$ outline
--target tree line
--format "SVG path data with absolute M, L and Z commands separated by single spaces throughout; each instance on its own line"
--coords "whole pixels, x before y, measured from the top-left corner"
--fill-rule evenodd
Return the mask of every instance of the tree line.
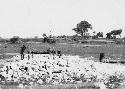
M 91 30 L 93 30 L 92 24 L 91 24 L 87 21 L 84 20 L 84 21 L 79 22 L 76 26 L 76 27 L 72 29 L 72 30 L 76 32 L 76 35 L 68 36 L 63 35 L 61 36 L 55 36 L 49 35 L 48 37 L 45 33 L 41 36 L 44 38 L 39 38 L 35 36 L 34 38 L 23 38 L 25 39 L 18 37 L 20 36 L 14 36 L 8 40 L 9 39 L 1 39 L 1 41 L 6 42 L 15 43 L 26 42 L 31 41 L 38 42 L 51 43 L 49 44 L 54 43 L 55 43 L 57 39 L 66 39 L 64 40 L 70 39 L 76 41 L 80 40 L 81 39 L 87 39 L 91 37 L 93 39 L 103 38 L 104 36 L 103 32 L 98 32 L 97 34 L 94 30 L 93 33 L 93 35 L 91 36 L 88 31 Z M 117 29 L 119 30 L 113 30 L 107 33 L 106 36 L 107 39 L 116 39 L 116 37 L 118 34 L 121 39 L 121 37 L 122 29 Z
M 85 39 L 89 36 L 85 34 L 89 31 L 87 30 L 92 30 L 92 26 L 89 22 L 84 20 L 84 21 L 79 22 L 76 26 L 76 28 L 71 29 L 76 32 L 78 34 L 83 38 Z M 107 34 L 106 38 L 109 39 L 115 39 L 118 34 L 120 37 L 121 38 L 122 29 L 117 29 L 119 30 L 112 30 L 112 31 L 107 33 L 106 36 Z M 103 32 L 98 32 L 97 34 L 92 37 L 95 38 L 103 37 Z M 92 33 L 95 34 L 95 31 Z

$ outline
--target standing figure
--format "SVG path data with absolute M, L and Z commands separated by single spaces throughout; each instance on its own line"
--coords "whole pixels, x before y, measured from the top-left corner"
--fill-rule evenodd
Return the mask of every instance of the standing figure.
M 61 55 L 61 51 L 57 51 L 57 56 L 59 56 L 59 58 L 60 58 L 62 54 Z
M 103 54 L 105 53 L 100 53 L 99 61 L 102 62 L 103 59 L 105 55 Z
M 32 59 L 33 57 L 33 51 L 31 51 Z
M 48 55 L 49 54 L 51 53 L 51 49 L 49 47 L 47 50 Z
M 26 46 L 24 44 L 21 48 L 21 53 L 20 51 L 21 56 L 21 60 L 25 59 L 24 58 L 24 51 L 26 50 Z
M 27 51 L 28 55 L 28 61 L 30 58 L 30 53 L 31 52 Z

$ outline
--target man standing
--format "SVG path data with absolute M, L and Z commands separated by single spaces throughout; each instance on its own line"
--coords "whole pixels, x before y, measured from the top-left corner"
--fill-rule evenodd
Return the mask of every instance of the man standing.
M 100 53 L 99 61 L 102 62 L 103 58 L 105 57 L 104 53 Z
M 20 51 L 21 56 L 21 60 L 25 59 L 24 58 L 24 51 L 26 50 L 26 46 L 24 44 L 21 48 L 21 53 Z

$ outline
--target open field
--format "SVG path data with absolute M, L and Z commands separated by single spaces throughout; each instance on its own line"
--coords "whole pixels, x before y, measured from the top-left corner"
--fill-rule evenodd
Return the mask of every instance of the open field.
M 115 44 L 93 44 L 95 45 L 91 44 L 76 44 L 60 43 L 55 44 L 39 43 L 25 43 L 27 47 L 27 50 L 40 51 L 40 52 L 45 51 L 50 47 L 54 47 L 55 50 L 59 50 L 63 53 L 61 54 L 72 55 L 78 55 L 82 57 L 88 57 L 92 56 L 98 59 L 99 57 L 99 53 L 105 53 L 106 58 L 107 57 L 110 57 L 114 59 L 119 59 L 117 58 L 124 59 L 125 59 L 125 45 Z M 12 55 L 14 54 L 12 53 L 19 53 L 20 51 L 21 44 L 1 44 L 0 49 L 0 51 L 1 55 L 5 57 L 6 58 L 10 57 L 6 55 L 6 53 L 11 56 Z
M 28 50 L 36 51 L 41 52 L 45 51 L 49 48 L 55 47 L 54 48 L 54 50 L 59 50 L 63 53 L 61 54 L 70 55 L 77 55 L 83 58 L 86 57 L 94 56 L 93 60 L 98 60 L 99 58 L 99 54 L 101 53 L 105 53 L 105 57 L 110 58 L 112 58 L 114 60 L 123 60 L 124 62 L 125 56 L 125 45 L 115 44 L 111 43 L 105 44 L 90 44 L 84 43 L 86 44 L 76 43 L 78 44 L 74 43 L 75 44 L 69 43 L 58 43 L 54 44 L 40 43 L 25 43 L 25 44 L 27 48 L 28 49 L 24 52 L 27 53 Z M 2 44 L 1 42 L 0 49 L 0 59 L 9 59 L 15 55 L 19 54 L 20 52 L 20 47 L 24 44 Z M 39 86 L 33 86 L 32 88 L 34 89 L 100 89 L 99 87 L 95 87 L 94 84 L 95 83 L 91 83 L 87 84 L 80 84 L 82 85 L 75 84 L 77 85 L 73 84 L 69 85 L 70 84 L 66 85 L 57 85 L 59 86 L 54 85 L 49 86 L 45 86 L 41 85 L 43 86 L 37 85 Z M 1 85 L 1 88 L 4 89 L 21 89 L 17 86 L 5 85 Z M 0 63 L 1 64 L 0 66 L 4 66 L 2 64 L 8 60 L 1 60 Z M 26 86 L 28 87 L 23 87 L 23 89 L 32 89 L 30 88 L 32 87 Z M 124 87 L 124 86 L 125 85 L 121 86 Z

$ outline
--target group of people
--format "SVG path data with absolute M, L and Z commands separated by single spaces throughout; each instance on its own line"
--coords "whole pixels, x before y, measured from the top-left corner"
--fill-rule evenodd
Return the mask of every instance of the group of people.
M 60 58 L 62 54 L 61 55 L 61 51 L 57 50 L 56 52 L 54 49 L 55 48 L 48 48 L 47 51 L 48 55 L 49 54 L 55 55 L 55 53 L 58 57 L 59 55 L 59 59 Z M 24 58 L 24 54 L 27 49 L 27 48 L 24 44 L 21 48 L 20 52 L 21 58 L 22 61 Z M 32 54 L 32 58 L 33 57 L 33 53 L 35 52 L 31 51 L 31 53 L 28 49 L 27 53 L 30 54 Z
M 48 48 L 47 51 L 48 53 L 53 55 L 57 54 L 57 56 L 61 57 L 61 51 L 57 50 L 56 52 L 54 49 L 55 48 Z
M 48 48 L 47 51 L 48 54 L 52 54 L 53 55 L 57 54 L 57 57 L 58 55 L 60 59 L 61 55 L 61 51 L 55 51 L 54 48 Z M 21 53 L 21 59 L 24 59 L 24 53 L 27 48 L 24 44 L 21 48 L 20 55 Z M 102 61 L 104 57 L 104 53 L 100 53 L 99 61 L 102 62 Z M 27 51 L 29 55 L 31 53 L 33 57 L 33 52 Z

